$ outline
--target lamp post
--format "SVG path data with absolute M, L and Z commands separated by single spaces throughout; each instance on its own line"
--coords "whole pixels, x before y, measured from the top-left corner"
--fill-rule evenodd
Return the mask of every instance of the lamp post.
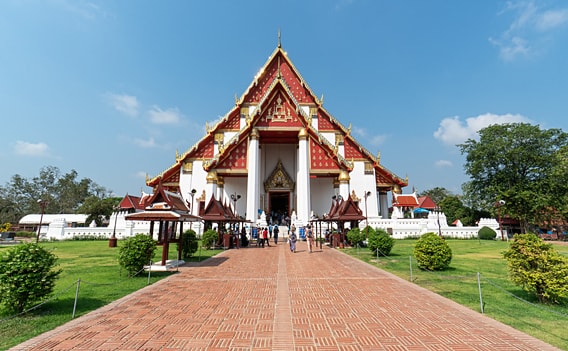
M 501 212 L 501 207 L 507 203 L 503 200 L 499 200 L 499 201 L 495 203 L 496 208 L 497 206 L 497 211 L 499 227 L 500 232 L 502 240 L 502 241 L 506 240 L 504 238 L 504 235 L 502 227 Z
M 435 209 L 437 213 L 437 217 L 438 231 L 439 237 L 443 238 L 441 231 L 440 217 L 440 213 L 441 209 L 438 205 L 435 208 Z
M 236 205 L 237 201 L 241 198 L 241 195 L 236 194 L 236 192 L 230 196 L 232 201 L 233 201 L 234 206 L 233 207 L 235 215 L 236 216 L 237 216 L 237 212 Z
M 119 205 L 115 205 L 113 208 L 113 209 L 115 213 L 115 218 L 113 232 L 111 237 L 109 240 L 109 247 L 116 247 L 117 245 L 116 231 L 117 221 L 118 216 L 120 207 Z
M 371 191 L 366 191 L 364 195 L 365 205 L 365 213 L 366 223 L 365 227 L 366 237 L 368 240 L 368 220 L 367 203 L 367 198 L 371 195 Z
M 45 208 L 47 204 L 47 201 L 40 199 L 38 199 L 37 202 L 39 205 L 41 209 L 41 213 L 40 218 L 39 225 L 36 238 L 36 243 L 40 242 L 39 241 L 40 233 L 42 225 L 43 216 L 45 211 Z

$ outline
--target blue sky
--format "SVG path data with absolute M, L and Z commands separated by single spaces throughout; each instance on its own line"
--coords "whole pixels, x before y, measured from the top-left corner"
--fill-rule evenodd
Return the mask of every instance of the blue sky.
M 215 122 L 233 107 L 235 94 L 240 97 L 277 45 L 280 29 L 283 48 L 316 95 L 324 97 L 324 108 L 347 127 L 351 123 L 356 139 L 374 155 L 380 150 L 382 164 L 401 177 L 410 177 L 405 193 L 443 187 L 460 194 L 461 184 L 467 180 L 463 170 L 464 158 L 455 145 L 475 136 L 478 129 L 497 122 L 531 122 L 545 128 L 568 129 L 568 4 L 564 1 L 422 1 L 332 0 L 292 1 L 159 1 L 5 0 L 0 2 L 0 116 L 2 123 L 0 182 L 2 186 L 15 174 L 30 178 L 38 175 L 42 166 L 56 166 L 65 173 L 75 169 L 81 178 L 89 178 L 120 196 L 147 191 L 145 176 L 155 176 L 174 163 L 176 151 L 184 152 L 205 134 L 205 124 Z

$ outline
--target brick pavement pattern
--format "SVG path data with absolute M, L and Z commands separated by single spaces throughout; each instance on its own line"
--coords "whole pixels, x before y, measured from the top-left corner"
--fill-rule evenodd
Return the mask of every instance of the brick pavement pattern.
M 16 350 L 231 350 L 341 351 L 378 350 L 402 351 L 409 350 L 554 350 L 558 349 L 384 271 L 355 259 L 337 250 L 328 248 L 308 254 L 306 242 L 299 242 L 297 253 L 291 253 L 286 243 L 264 248 L 251 247 L 225 251 L 206 261 L 181 267 L 178 273 L 11 349 Z

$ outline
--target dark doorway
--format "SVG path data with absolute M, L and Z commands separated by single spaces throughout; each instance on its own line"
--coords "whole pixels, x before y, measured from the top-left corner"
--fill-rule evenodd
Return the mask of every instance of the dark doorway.
M 272 217 L 272 222 L 278 224 L 283 224 L 282 220 L 289 216 L 289 206 L 290 192 L 269 192 L 269 212 Z

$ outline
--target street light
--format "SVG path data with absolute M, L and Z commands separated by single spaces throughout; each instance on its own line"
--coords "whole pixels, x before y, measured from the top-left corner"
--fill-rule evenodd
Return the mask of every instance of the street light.
M 441 209 L 438 205 L 435 208 L 435 209 L 437 213 L 437 221 L 439 232 L 439 237 L 443 238 L 441 231 L 440 217 L 440 213 Z
M 191 198 L 191 203 L 189 205 L 190 210 L 190 214 L 193 214 L 193 209 L 194 197 L 196 193 L 196 189 L 192 189 L 191 192 L 188 193 Z
M 497 208 L 498 213 L 498 218 L 499 228 L 502 240 L 502 241 L 506 240 L 504 238 L 504 235 L 502 227 L 501 212 L 501 207 L 507 203 L 503 200 L 499 200 L 499 201 L 495 203 L 495 205 Z
M 235 216 L 237 216 L 237 212 L 236 205 L 237 201 L 241 198 L 241 195 L 236 194 L 236 192 L 233 194 L 231 194 L 231 198 L 234 204 L 233 208 L 234 210 Z
M 39 205 L 41 209 L 41 213 L 40 218 L 39 225 L 36 238 L 36 243 L 40 242 L 39 241 L 40 233 L 42 225 L 43 216 L 45 211 L 45 208 L 47 204 L 47 201 L 40 199 L 38 199 L 37 202 Z
M 366 233 L 366 237 L 368 240 L 368 221 L 367 204 L 367 198 L 371 195 L 371 191 L 367 191 L 364 195 L 365 205 L 365 210 L 366 224 L 365 229 Z

